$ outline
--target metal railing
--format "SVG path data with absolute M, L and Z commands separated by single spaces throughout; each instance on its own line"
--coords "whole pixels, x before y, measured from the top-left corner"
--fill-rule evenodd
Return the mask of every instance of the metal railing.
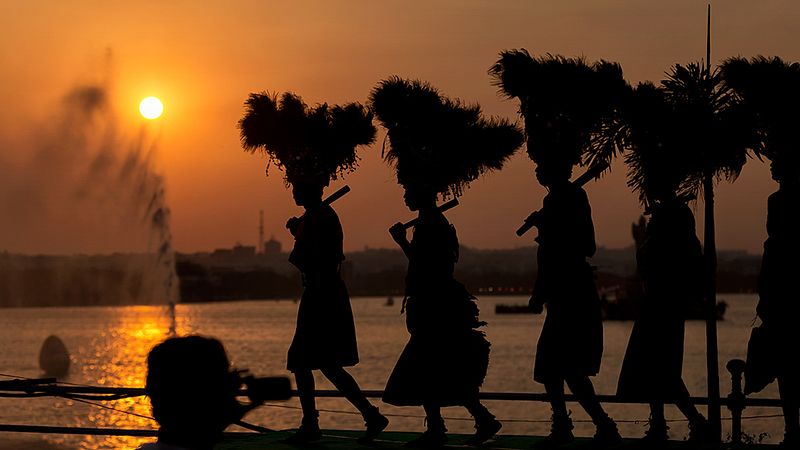
M 25 398 L 51 396 L 82 400 L 109 401 L 145 395 L 144 388 L 85 386 L 56 384 L 56 379 L 17 379 L 6 381 L 0 381 L 0 397 Z M 734 358 L 726 364 L 731 377 L 731 391 L 726 398 L 720 399 L 720 404 L 728 408 L 731 415 L 731 443 L 736 444 L 742 443 L 742 414 L 746 407 L 782 407 L 782 402 L 778 399 L 764 399 L 746 398 L 741 385 L 746 362 Z M 45 426 L 33 425 L 0 424 L 0 431 L 15 432 L 91 435 L 156 436 L 157 430 Z M 520 401 L 530 401 L 545 402 L 549 401 L 546 393 L 480 392 L 481 400 Z M 603 403 L 626 404 L 645 403 L 632 401 L 612 395 L 598 395 L 598 399 Z M 317 397 L 337 398 L 342 396 L 341 392 L 330 390 L 315 391 Z M 709 405 L 709 399 L 705 397 L 691 397 L 690 402 L 696 405 Z M 379 390 L 367 390 L 363 393 L 370 398 L 381 398 L 384 392 Z M 577 401 L 574 395 L 566 395 L 566 401 Z M 292 390 L 291 395 L 296 398 L 298 391 Z M 245 396 L 245 391 L 241 390 L 240 395 Z M 244 434 L 242 433 L 225 433 L 229 434 Z M 248 427 L 246 423 L 239 424 Z

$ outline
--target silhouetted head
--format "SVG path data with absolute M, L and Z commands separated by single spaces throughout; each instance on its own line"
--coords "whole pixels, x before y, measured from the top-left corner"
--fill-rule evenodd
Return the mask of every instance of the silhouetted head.
M 321 204 L 324 187 L 329 183 L 319 180 L 311 179 L 309 180 L 297 181 L 292 184 L 292 194 L 296 205 L 300 206 L 309 207 Z
M 235 398 L 240 384 L 238 374 L 231 370 L 228 358 L 221 342 L 215 339 L 198 336 L 189 336 L 168 339 L 154 347 L 148 355 L 148 371 L 145 390 L 151 401 L 154 417 L 159 424 L 159 442 L 199 450 L 211 449 L 226 427 L 240 418 L 241 407 Z
M 404 200 L 406 205 L 410 211 L 417 211 L 435 209 L 436 205 L 437 195 L 433 189 L 429 189 L 422 187 L 406 187 L 404 195 Z
M 552 162 L 541 162 L 536 165 L 535 172 L 538 181 L 543 187 L 551 188 L 560 184 L 568 183 L 572 175 L 572 163 L 561 161 L 554 161 Z
M 776 181 L 782 185 L 795 185 L 800 184 L 800 167 L 792 162 L 776 161 L 773 160 L 770 165 L 771 177 Z
M 650 187 L 649 198 L 651 201 L 660 202 L 668 202 L 677 199 L 677 186 L 670 186 L 664 183 L 656 184 L 658 183 L 653 183 L 653 186 Z

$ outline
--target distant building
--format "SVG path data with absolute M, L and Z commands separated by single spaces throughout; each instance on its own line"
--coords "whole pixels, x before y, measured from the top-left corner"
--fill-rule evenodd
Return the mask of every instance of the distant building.
M 212 252 L 211 256 L 215 258 L 227 258 L 232 256 L 234 252 L 230 249 L 216 249 Z
M 275 236 L 271 236 L 270 240 L 264 242 L 263 247 L 265 255 L 276 255 L 282 253 L 282 244 L 273 237 Z
M 256 246 L 244 246 L 238 243 L 232 249 L 233 256 L 237 258 L 250 258 L 256 255 Z
M 216 249 L 211 253 L 212 258 L 219 259 L 239 260 L 243 259 L 254 258 L 256 254 L 256 246 L 245 246 L 238 243 L 231 249 Z

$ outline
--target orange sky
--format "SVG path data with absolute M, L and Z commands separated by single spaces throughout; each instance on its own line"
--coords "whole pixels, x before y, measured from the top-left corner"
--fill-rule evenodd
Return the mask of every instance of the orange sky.
M 705 3 L 696 1 L 645 2 L 632 0 L 564 1 L 500 1 L 452 0 L 432 2 L 375 0 L 279 2 L 231 0 L 225 2 L 141 1 L 122 7 L 120 1 L 3 1 L 0 5 L 0 115 L 0 170 L 10 171 L 29 157 L 25 143 L 51 114 L 59 98 L 78 82 L 110 80 L 121 130 L 134 136 L 142 126 L 159 141 L 156 167 L 166 178 L 175 247 L 181 251 L 211 250 L 236 243 L 255 245 L 259 209 L 265 209 L 267 237 L 272 233 L 288 247 L 290 240 L 282 225 L 287 217 L 299 213 L 276 170 L 264 178 L 264 160 L 241 151 L 235 126 L 242 113 L 242 104 L 249 92 L 293 90 L 310 103 L 364 101 L 377 81 L 392 74 L 428 80 L 448 95 L 480 103 L 488 113 L 514 118 L 516 105 L 499 97 L 486 72 L 502 49 L 525 47 L 533 53 L 547 52 L 620 61 L 628 81 L 658 80 L 671 63 L 697 60 L 705 55 Z M 532 243 L 513 234 L 521 219 L 540 206 L 544 192 L 532 178 L 532 164 L 521 151 L 504 170 L 475 182 L 449 216 L 458 229 L 462 244 L 480 247 L 510 247 Z M 713 61 L 736 55 L 777 55 L 792 61 L 800 60 L 800 4 L 796 0 L 770 1 L 729 0 L 714 2 Z M 380 159 L 381 128 L 378 145 L 363 151 L 361 167 L 345 180 L 354 191 L 335 205 L 345 227 L 347 249 L 390 246 L 387 227 L 408 217 L 392 172 Z M 0 203 L 0 251 L 58 253 L 130 250 L 123 228 L 96 230 L 60 220 L 34 226 L 17 223 L 14 209 Z M 750 161 L 738 183 L 718 189 L 718 246 L 760 252 L 764 231 L 766 196 L 775 189 L 764 163 Z M 615 248 L 631 244 L 629 224 L 639 216 L 639 205 L 624 184 L 624 167 L 617 165 L 611 175 L 588 186 L 599 244 Z M 137 113 L 138 101 L 149 94 L 161 97 L 166 109 L 163 118 L 145 125 Z M 113 54 L 110 67 L 105 60 L 107 48 Z

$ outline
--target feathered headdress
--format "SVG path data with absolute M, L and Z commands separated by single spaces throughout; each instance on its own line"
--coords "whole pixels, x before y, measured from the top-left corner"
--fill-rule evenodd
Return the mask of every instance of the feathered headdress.
M 468 184 L 488 171 L 502 168 L 504 163 L 525 140 L 520 129 L 506 120 L 494 118 L 484 118 L 478 105 L 465 105 L 459 101 L 447 98 L 426 82 L 392 77 L 379 83 L 370 96 L 371 107 L 378 119 L 388 131 L 389 149 L 385 157 L 396 169 L 398 182 L 405 188 L 419 188 L 428 189 L 444 196 L 461 194 Z
M 762 155 L 779 164 L 800 165 L 800 148 L 797 137 L 797 128 L 800 123 L 800 63 L 785 62 L 779 57 L 758 56 L 749 60 L 740 57 L 726 60 L 722 66 L 722 76 L 726 85 L 733 89 L 742 102 L 745 109 L 755 120 L 758 130 L 758 139 L 754 149 L 757 155 Z
M 336 105 L 331 107 L 324 103 L 310 109 L 300 97 L 290 92 L 279 95 L 262 92 L 251 94 L 245 103 L 246 110 L 244 116 L 238 123 L 242 145 L 247 152 L 262 150 L 273 164 L 284 170 L 286 182 L 290 184 L 303 180 L 314 180 L 327 184 L 329 180 L 350 172 L 354 169 L 358 161 L 356 146 L 370 144 L 374 141 L 375 128 L 372 124 L 372 114 L 358 103 L 350 103 L 343 106 Z
M 620 65 L 602 60 L 590 64 L 580 58 L 569 58 L 549 54 L 539 57 L 533 57 L 524 49 L 501 52 L 500 59 L 488 70 L 503 95 L 520 100 L 520 114 L 524 117 L 529 157 L 536 163 L 551 162 L 573 165 L 599 163 L 608 164 L 622 146 L 620 124 L 616 117 L 618 104 L 630 89 L 623 77 Z
M 680 197 L 688 197 L 692 190 L 689 180 L 691 169 L 691 155 L 681 133 L 683 122 L 678 112 L 668 100 L 665 92 L 651 83 L 640 83 L 623 108 L 623 117 L 628 129 L 627 140 L 628 152 L 625 153 L 625 161 L 628 166 L 628 186 L 638 193 L 640 201 L 646 206 L 650 205 L 653 199 L 671 192 Z

